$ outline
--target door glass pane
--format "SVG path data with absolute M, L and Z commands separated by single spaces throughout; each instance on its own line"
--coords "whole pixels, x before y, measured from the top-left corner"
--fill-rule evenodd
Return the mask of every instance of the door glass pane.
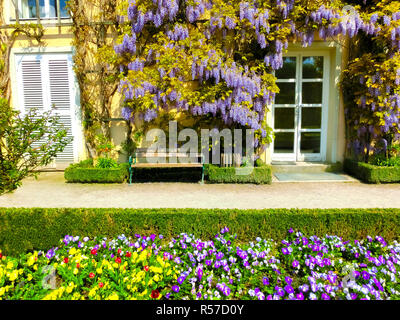
M 294 151 L 294 133 L 290 132 L 277 132 L 279 133 L 275 133 L 274 146 L 274 152 L 277 153 L 293 153 Z
M 275 125 L 275 129 L 294 129 L 295 127 L 295 109 L 293 108 L 275 108 L 275 115 L 274 119 Z
M 302 88 L 302 100 L 303 104 L 321 104 L 322 102 L 322 96 L 323 86 L 322 82 L 312 82 L 304 83 L 303 81 Z
M 322 115 L 322 109 L 319 107 L 304 107 L 301 109 L 302 113 L 301 128 L 306 129 L 320 129 L 321 127 Z
M 283 67 L 275 72 L 275 76 L 279 79 L 292 79 L 296 78 L 296 57 L 284 57 L 283 60 Z
M 294 83 L 277 83 L 278 86 L 281 92 L 276 95 L 275 104 L 295 104 L 296 100 L 295 96 L 295 92 L 296 84 Z
M 301 135 L 301 152 L 304 153 L 320 153 L 321 132 L 302 132 Z
M 323 78 L 323 66 L 324 58 L 322 57 L 304 57 L 303 60 L 303 79 L 310 79 Z

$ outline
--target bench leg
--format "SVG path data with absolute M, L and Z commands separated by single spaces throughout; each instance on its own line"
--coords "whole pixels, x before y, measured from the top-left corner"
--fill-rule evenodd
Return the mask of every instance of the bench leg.
M 204 184 L 204 165 L 203 163 L 202 170 L 202 177 L 201 184 Z

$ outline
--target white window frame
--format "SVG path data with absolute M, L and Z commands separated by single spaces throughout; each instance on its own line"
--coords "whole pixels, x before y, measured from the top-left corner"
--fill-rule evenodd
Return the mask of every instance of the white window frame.
M 59 18 L 57 13 L 57 8 L 55 8 L 55 14 L 54 16 L 50 16 L 50 0 L 44 0 L 45 15 L 44 17 L 40 17 L 40 20 L 56 20 Z M 37 17 L 31 18 L 27 16 L 29 16 L 29 12 L 28 12 L 24 15 L 23 9 L 23 5 L 22 5 L 24 0 L 13 0 L 18 3 L 18 7 L 19 19 L 23 21 L 26 20 L 36 20 L 39 18 Z M 61 15 L 60 19 L 71 19 L 71 17 L 62 17 Z M 28 11 L 28 8 L 24 9 Z M 61 7 L 60 9 L 60 15 L 61 13 Z M 40 13 L 40 8 L 39 11 Z
M 283 57 L 296 57 L 296 79 L 278 79 L 277 83 L 296 83 L 295 104 L 273 104 L 272 109 L 272 128 L 274 128 L 274 132 L 294 132 L 294 149 L 293 153 L 274 153 L 274 140 L 271 144 L 271 158 L 273 162 L 325 162 L 327 151 L 327 139 L 328 121 L 330 77 L 330 53 L 326 51 L 320 51 L 312 50 L 300 52 L 299 51 L 289 52 Z M 312 57 L 314 56 L 320 56 L 324 57 L 324 71 L 323 78 L 319 79 L 302 79 L 302 61 L 303 57 Z M 322 82 L 323 86 L 322 100 L 322 104 L 302 104 L 301 98 L 302 96 L 302 82 Z M 301 129 L 301 110 L 307 107 L 322 107 L 321 129 Z M 289 129 L 275 130 L 275 108 L 286 108 L 295 108 L 295 129 Z M 301 145 L 301 132 L 321 132 L 320 153 L 311 154 L 301 153 L 300 147 Z
M 69 115 L 71 118 L 71 132 L 74 138 L 73 142 L 73 154 L 74 162 L 78 162 L 81 154 L 85 151 L 83 128 L 82 130 L 81 112 L 79 94 L 79 86 L 73 70 L 72 49 L 66 49 L 59 47 L 61 48 L 45 48 L 44 50 L 38 49 L 12 49 L 11 56 L 13 61 L 9 61 L 15 66 L 15 80 L 13 84 L 13 91 L 17 94 L 13 97 L 14 105 L 16 104 L 22 115 L 26 113 L 22 88 L 18 87 L 21 82 L 22 84 L 22 73 L 19 68 L 22 60 L 36 60 L 41 59 L 45 60 L 58 59 L 62 58 L 68 60 L 68 67 L 70 86 L 70 109 L 68 114 L 65 110 L 59 110 L 55 113 L 58 115 Z M 44 63 L 41 68 L 42 76 L 42 84 L 43 90 L 50 90 L 49 78 L 45 75 L 48 75 L 48 64 Z M 44 108 L 43 111 L 47 111 L 51 110 L 50 94 L 44 94 L 43 101 Z

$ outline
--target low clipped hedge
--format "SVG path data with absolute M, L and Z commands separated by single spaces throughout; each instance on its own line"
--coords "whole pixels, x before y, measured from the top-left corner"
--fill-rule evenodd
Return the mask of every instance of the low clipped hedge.
M 236 168 L 232 167 L 219 167 L 212 165 L 208 165 L 206 168 L 205 173 L 207 181 L 211 183 L 231 183 L 266 184 L 272 184 L 272 171 L 271 166 L 265 165 L 258 167 L 254 167 L 250 174 L 242 174 L 244 175 L 237 174 Z M 238 168 L 241 170 L 247 170 L 244 168 Z
M 93 167 L 93 160 L 86 160 L 79 163 L 70 165 L 64 172 L 64 176 L 67 182 L 72 183 L 122 183 L 127 180 L 129 174 L 128 169 L 130 164 L 120 164 L 118 168 L 105 169 Z
M 346 159 L 344 163 L 344 168 L 345 172 L 367 183 L 375 184 L 384 183 L 400 183 L 400 167 L 385 167 L 377 166 L 361 162 L 357 162 L 349 159 Z
M 115 237 L 122 234 L 133 236 L 136 232 L 144 235 L 155 234 L 163 234 L 166 240 L 183 232 L 192 233 L 199 237 L 210 239 L 227 225 L 232 231 L 238 234 L 239 241 L 253 241 L 256 237 L 271 238 L 278 241 L 284 239 L 289 228 L 300 230 L 306 235 L 315 235 L 322 236 L 326 234 L 337 235 L 349 240 L 364 238 L 368 235 L 373 236 L 379 235 L 390 241 L 398 238 L 400 234 L 400 209 L 276 209 L 254 210 L 208 209 L 100 209 L 92 208 L 82 209 L 60 208 L 0 208 L 0 247 L 6 255 L 14 255 L 33 250 L 46 250 L 58 244 L 59 240 L 66 235 L 94 237 L 98 236 Z

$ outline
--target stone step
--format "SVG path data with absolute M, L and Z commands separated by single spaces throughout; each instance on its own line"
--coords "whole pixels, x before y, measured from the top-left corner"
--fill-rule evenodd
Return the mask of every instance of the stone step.
M 335 164 L 315 162 L 303 162 L 281 163 L 276 163 L 272 162 L 272 173 L 310 173 L 333 172 L 342 172 L 341 164 Z

